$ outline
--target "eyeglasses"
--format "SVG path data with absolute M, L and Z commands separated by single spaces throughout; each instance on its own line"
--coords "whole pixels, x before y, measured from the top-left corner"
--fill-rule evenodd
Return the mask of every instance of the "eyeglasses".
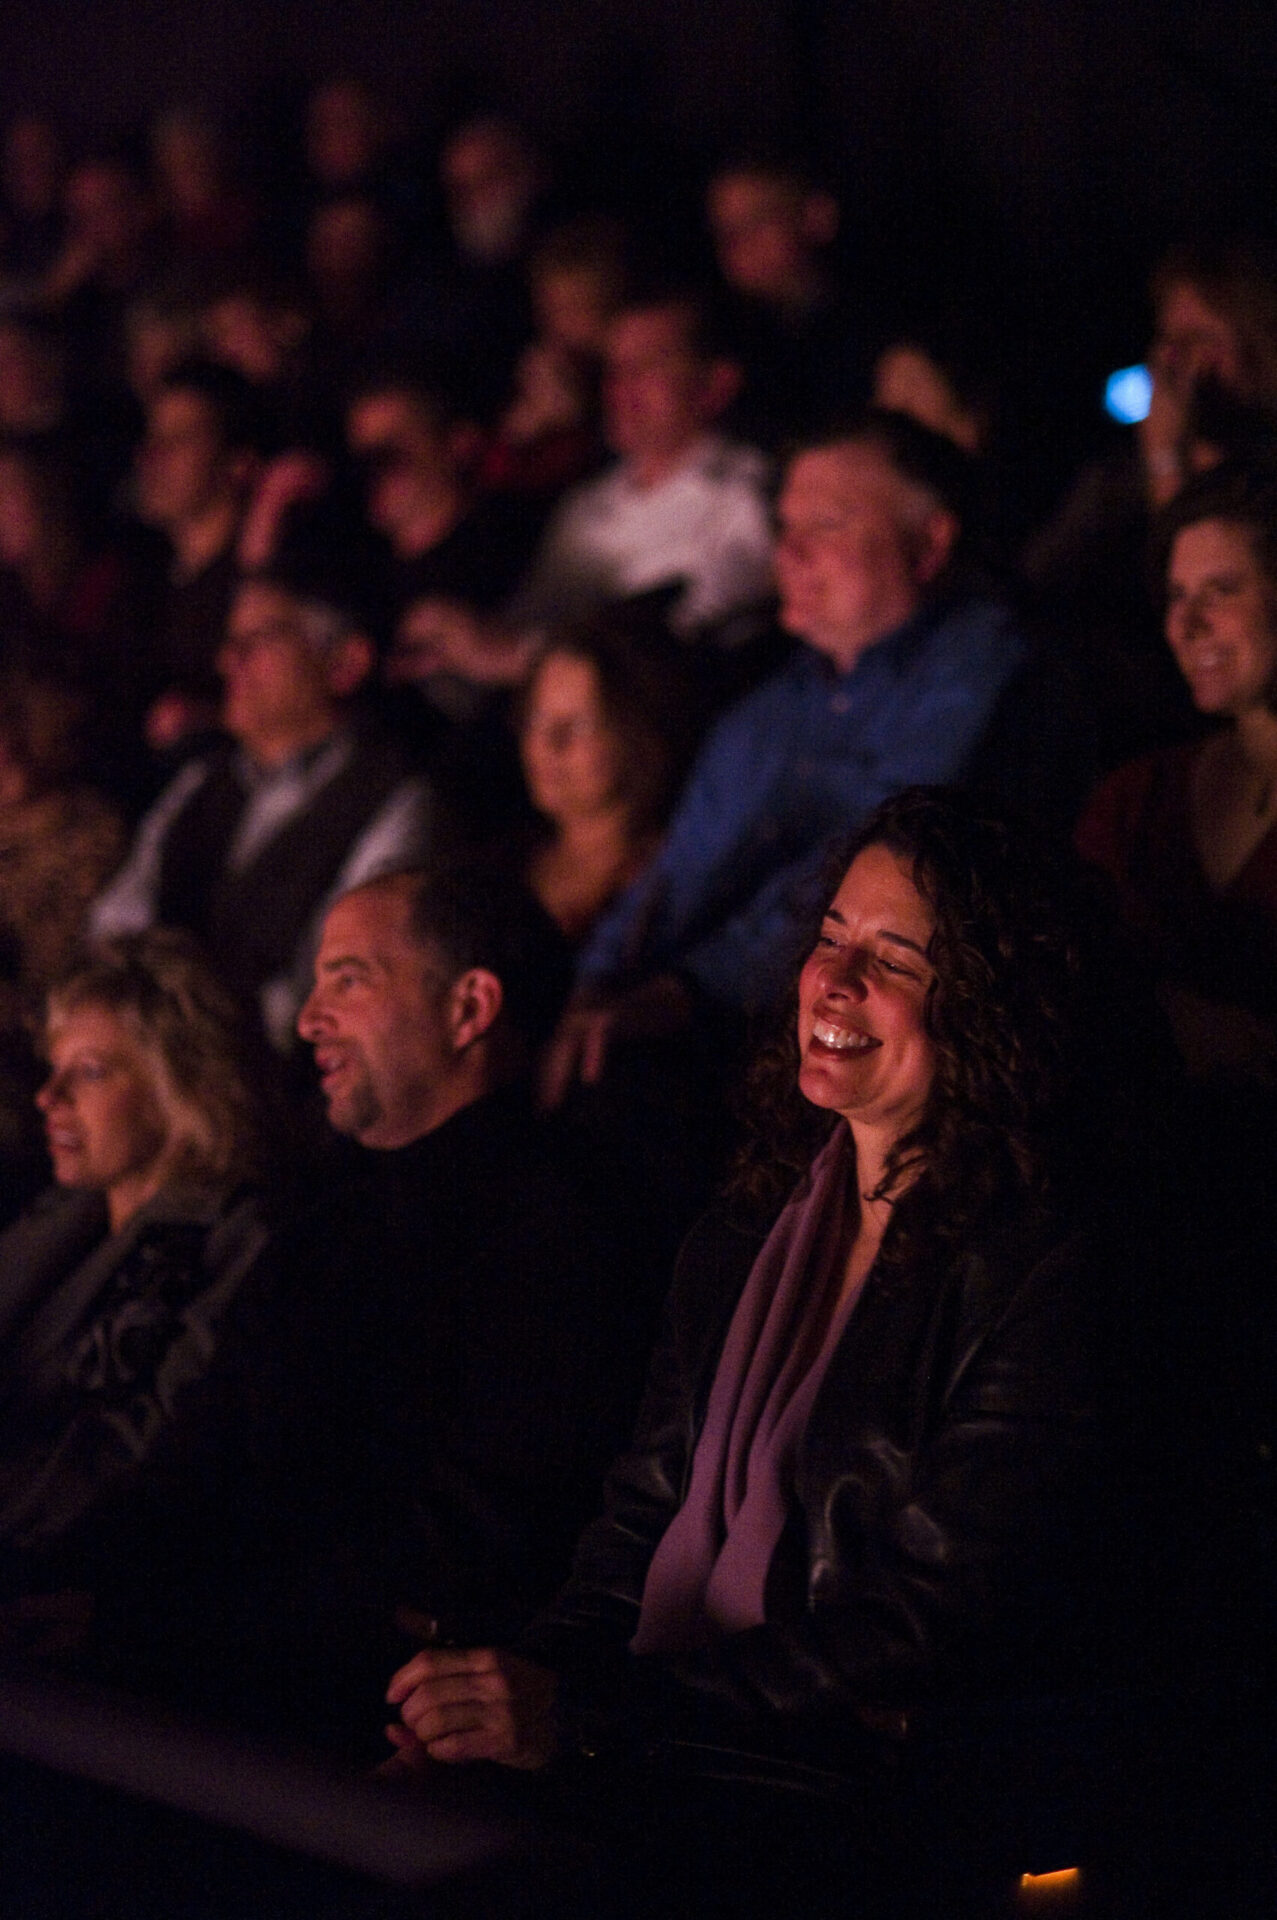
M 542 719 L 532 716 L 525 721 L 523 730 L 525 739 L 541 742 L 552 751 L 561 752 L 578 743 L 599 737 L 605 730 L 605 723 L 596 717 L 580 716 Z

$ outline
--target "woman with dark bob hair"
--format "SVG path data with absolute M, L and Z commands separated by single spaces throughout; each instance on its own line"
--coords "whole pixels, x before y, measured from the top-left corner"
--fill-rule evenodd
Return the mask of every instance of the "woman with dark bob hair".
M 1143 756 L 1110 773 L 1093 794 L 1076 833 L 1081 853 L 1112 877 L 1127 921 L 1147 943 L 1163 985 L 1163 997 L 1186 1060 L 1200 1074 L 1258 1075 L 1277 1086 L 1277 465 L 1228 464 L 1192 479 L 1160 517 L 1158 542 L 1166 586 L 1165 635 L 1174 660 L 1209 731 L 1197 739 Z
M 247 1184 L 256 1156 L 254 1104 L 240 1050 L 238 1011 L 186 935 L 159 930 L 103 943 L 49 993 L 44 1034 L 49 1073 L 38 1095 L 55 1183 L 0 1239 L 0 1587 L 15 1591 L 81 1570 L 98 1514 L 115 1512 L 181 1416 L 184 1396 L 212 1365 L 228 1310 L 268 1243 L 258 1203 Z
M 568 939 L 579 943 L 621 892 L 639 877 L 656 852 L 689 753 L 691 692 L 684 673 L 668 653 L 646 645 L 616 621 L 554 634 L 535 665 L 521 706 L 519 748 L 528 793 L 543 823 L 527 851 L 523 878 Z
M 786 1800 L 779 1791 L 730 1823 L 731 1844 L 715 1848 L 688 1771 L 780 1783 L 882 1780 L 940 1704 L 1019 1701 L 1088 1684 L 1107 1530 L 1098 1489 L 1111 1482 L 1101 1410 L 1100 1310 L 1118 1295 L 1097 1185 L 1144 1035 L 1137 997 L 1110 986 L 1082 878 L 1026 843 L 981 803 L 944 790 L 914 789 L 880 806 L 842 855 L 781 1048 L 765 1062 L 759 1125 L 731 1196 L 697 1225 L 683 1248 L 634 1443 L 610 1475 L 606 1511 L 580 1541 L 572 1581 L 516 1651 L 425 1649 L 395 1675 L 388 1693 L 403 1719 L 390 1733 L 406 1766 L 481 1758 L 528 1769 L 609 1752 L 632 1763 L 617 1794 L 643 1833 L 648 1911 L 802 1912 L 834 1869 L 829 1850 L 787 1855 L 771 1816 Z M 719 1899 L 733 1862 L 747 1861 L 725 1905 L 679 1907 L 659 1877 L 686 1842 L 694 1804 L 697 1856 Z M 845 1803 L 830 1832 L 851 1831 Z

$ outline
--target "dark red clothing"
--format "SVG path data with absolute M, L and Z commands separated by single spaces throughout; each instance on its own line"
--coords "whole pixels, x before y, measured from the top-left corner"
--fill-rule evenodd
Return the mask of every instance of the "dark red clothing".
M 1080 853 L 1114 880 L 1125 919 L 1148 943 L 1161 976 L 1213 999 L 1247 1007 L 1264 1014 L 1277 1015 L 1277 826 L 1270 830 L 1226 888 L 1217 892 L 1203 874 L 1192 838 L 1191 787 L 1201 742 L 1164 749 L 1131 762 L 1107 777 L 1094 792 L 1075 834 Z

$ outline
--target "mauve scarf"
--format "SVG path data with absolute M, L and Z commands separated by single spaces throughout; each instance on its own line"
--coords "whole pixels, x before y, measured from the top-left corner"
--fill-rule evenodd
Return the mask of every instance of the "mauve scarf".
M 704 1426 L 696 1446 L 688 1495 L 659 1542 L 647 1573 L 638 1628 L 631 1644 L 635 1654 L 688 1652 L 720 1632 L 735 1632 L 763 1622 L 767 1574 L 792 1503 L 793 1465 L 817 1391 L 861 1290 L 853 1287 L 830 1317 L 829 1296 L 839 1288 L 848 1191 L 854 1178 L 854 1151 L 848 1127 L 839 1125 L 777 1221 L 758 1255 L 734 1313 L 713 1382 Z

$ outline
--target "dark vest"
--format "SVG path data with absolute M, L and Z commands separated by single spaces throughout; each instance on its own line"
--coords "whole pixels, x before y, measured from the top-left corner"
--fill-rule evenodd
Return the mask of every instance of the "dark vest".
M 348 760 L 305 808 L 260 848 L 248 865 L 236 874 L 227 870 L 226 858 L 249 797 L 239 775 L 237 753 L 229 748 L 210 758 L 208 775 L 172 823 L 162 851 L 157 918 L 161 924 L 188 928 L 205 942 L 227 982 L 248 995 L 291 967 L 299 944 L 316 911 L 333 886 L 354 842 L 409 772 L 396 746 L 381 739 L 355 737 Z

